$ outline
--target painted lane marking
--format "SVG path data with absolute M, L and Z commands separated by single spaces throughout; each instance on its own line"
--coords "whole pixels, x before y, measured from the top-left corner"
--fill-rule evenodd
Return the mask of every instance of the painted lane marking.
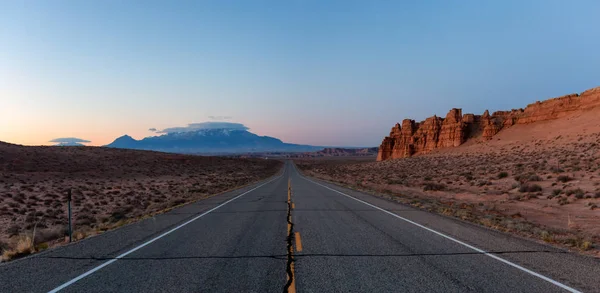
M 550 278 L 533 271 L 514 263 L 478 248 L 474 246 L 470 245 L 452 237 L 427 227 L 406 218 L 400 216 L 384 209 L 359 199 L 311 180 L 305 177 L 301 176 L 304 179 L 315 184 L 340 194 L 357 201 L 376 209 L 402 220 L 419 227 L 459 244 L 492 258 L 527 273 L 539 278 L 563 289 L 575 293 L 582 293 L 582 292 Z
M 295 232 L 296 251 L 299 252 L 303 251 L 302 250 L 302 246 L 300 234 L 299 232 Z
M 121 254 L 114 258 L 82 274 L 52 290 L 47 293 L 55 293 L 94 273 L 107 266 L 128 255 L 162 238 L 183 227 L 208 214 L 239 198 L 244 195 L 253 191 L 275 180 L 281 178 L 281 175 L 260 185 L 237 196 L 217 206 L 170 230 L 140 245 L 126 252 Z

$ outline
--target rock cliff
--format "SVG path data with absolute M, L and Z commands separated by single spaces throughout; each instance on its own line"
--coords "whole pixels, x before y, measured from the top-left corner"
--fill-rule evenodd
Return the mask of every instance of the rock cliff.
M 531 104 L 524 109 L 514 109 L 510 111 L 497 111 L 490 115 L 487 109 L 482 115 L 462 114 L 462 110 L 454 108 L 449 111 L 445 118 L 438 117 L 434 115 L 421 122 L 416 122 L 410 119 L 404 119 L 401 124 L 397 123 L 391 130 L 390 135 L 384 138 L 379 148 L 377 160 L 380 161 L 390 159 L 402 158 L 430 152 L 435 149 L 460 146 L 470 139 L 476 139 L 489 140 L 502 130 L 517 124 L 525 124 L 548 120 L 558 119 L 580 111 L 584 111 L 600 106 L 600 86 L 586 91 L 580 94 L 572 94 Z

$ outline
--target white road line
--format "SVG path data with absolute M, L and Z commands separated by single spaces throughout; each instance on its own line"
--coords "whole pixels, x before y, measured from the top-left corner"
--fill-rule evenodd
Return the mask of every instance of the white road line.
M 431 232 L 437 235 L 445 238 L 459 244 L 492 258 L 539 278 L 555 285 L 570 292 L 576 293 L 580 293 L 582 292 L 573 288 L 547 277 L 502 258 L 478 248 L 468 244 L 449 236 L 398 215 L 379 207 L 329 187 L 311 180 L 305 177 L 301 176 L 304 179 L 313 183 L 321 186 L 325 188 L 338 193 L 374 208 L 402 220 Z
M 212 212 L 235 200 L 240 197 L 257 189 L 277 179 L 281 178 L 281 175 L 268 181 L 229 200 L 205 212 L 182 224 L 140 245 L 94 268 L 84 273 L 69 281 L 50 291 L 47 293 L 53 293 L 58 292 L 63 289 L 84 278 L 103 268 L 124 257 L 134 252 L 179 229 Z

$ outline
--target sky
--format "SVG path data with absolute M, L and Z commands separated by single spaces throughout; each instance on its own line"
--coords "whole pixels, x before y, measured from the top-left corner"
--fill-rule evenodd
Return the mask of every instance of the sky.
M 330 146 L 377 146 L 395 123 L 405 118 L 420 120 L 433 115 L 444 116 L 453 107 L 462 108 L 465 114 L 525 107 L 535 101 L 582 91 L 600 85 L 600 1 L 533 0 L 395 1 L 318 1 L 300 0 L 278 1 L 122 1 L 22 1 L 0 0 L 0 140 L 25 145 L 51 144 L 54 138 L 78 138 L 91 141 L 90 145 L 105 145 L 125 133 L 139 139 L 165 129 L 212 121 L 223 121 L 242 124 L 256 134 L 277 137 L 286 142 Z

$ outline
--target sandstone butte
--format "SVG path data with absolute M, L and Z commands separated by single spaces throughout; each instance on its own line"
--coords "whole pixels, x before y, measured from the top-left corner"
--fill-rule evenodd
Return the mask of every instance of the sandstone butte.
M 487 110 L 482 115 L 462 114 L 462 109 L 451 109 L 445 118 L 434 116 L 418 123 L 410 119 L 404 119 L 401 124 L 397 123 L 391 130 L 390 135 L 384 138 L 379 148 L 377 160 L 381 161 L 389 159 L 404 158 L 419 154 L 424 154 L 436 149 L 460 146 L 468 140 L 473 139 L 489 140 L 502 130 L 518 124 L 526 124 L 549 120 L 558 119 L 580 111 L 584 111 L 600 106 L 600 86 L 577 94 L 572 94 L 531 104 L 524 109 L 514 109 L 510 111 L 496 111 L 491 116 Z

